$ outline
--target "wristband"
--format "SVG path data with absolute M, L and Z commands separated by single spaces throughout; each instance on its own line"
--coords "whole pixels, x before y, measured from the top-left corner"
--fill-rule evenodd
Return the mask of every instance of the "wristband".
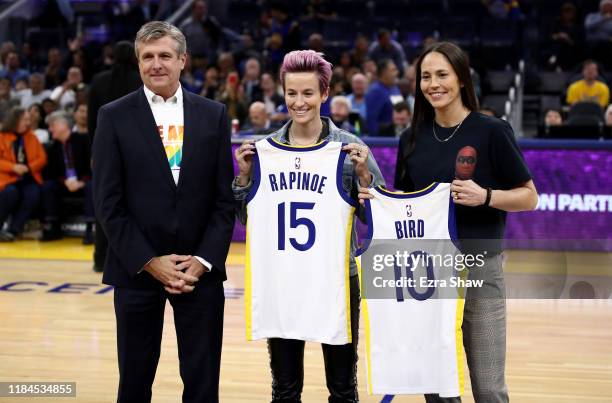
M 483 206 L 488 207 L 490 203 L 492 194 L 492 189 L 489 187 L 487 187 L 486 190 L 487 191 L 486 198 L 483 204 Z

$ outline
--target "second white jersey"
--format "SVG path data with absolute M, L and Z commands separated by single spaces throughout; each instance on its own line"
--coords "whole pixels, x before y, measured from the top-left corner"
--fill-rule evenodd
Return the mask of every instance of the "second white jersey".
M 436 393 L 443 397 L 461 396 L 464 386 L 462 329 L 464 299 L 438 298 L 411 298 L 405 293 L 412 290 L 401 290 L 406 298 L 388 299 L 362 299 L 366 337 L 367 388 L 370 394 L 417 394 Z M 425 189 L 413 193 L 391 192 L 381 188 L 371 189 L 374 198 L 366 203 L 366 213 L 369 223 L 369 240 L 403 240 L 409 249 L 413 239 L 445 240 L 454 239 L 454 207 L 450 199 L 450 183 L 435 183 Z M 444 275 L 436 267 L 435 276 Z M 421 245 L 414 242 L 417 249 Z
M 340 142 L 324 142 L 308 147 L 292 147 L 268 138 L 257 142 L 253 186 L 247 200 L 247 222 L 245 294 L 246 306 L 247 340 L 253 340 L 273 337 L 311 341 L 337 345 L 351 342 L 349 283 L 349 258 L 353 216 L 355 203 L 342 190 L 342 167 L 346 155 Z

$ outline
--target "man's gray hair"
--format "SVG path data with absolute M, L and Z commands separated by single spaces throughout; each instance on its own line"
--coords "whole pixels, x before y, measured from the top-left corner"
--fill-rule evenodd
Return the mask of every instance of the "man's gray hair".
M 139 44 L 144 43 L 161 38 L 165 36 L 168 36 L 176 41 L 176 49 L 178 54 L 181 55 L 185 54 L 187 50 L 186 39 L 182 32 L 175 26 L 164 21 L 152 21 L 143 25 L 137 33 L 135 41 L 135 49 L 136 57 L 139 58 Z
M 68 112 L 62 111 L 55 111 L 47 116 L 45 120 L 48 126 L 49 125 L 56 121 L 64 121 L 70 129 L 73 125 L 73 120 L 72 116 Z

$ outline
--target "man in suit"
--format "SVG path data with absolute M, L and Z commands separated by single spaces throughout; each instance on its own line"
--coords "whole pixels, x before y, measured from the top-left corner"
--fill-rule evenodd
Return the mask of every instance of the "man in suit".
M 178 79 L 186 61 L 186 39 L 177 28 L 165 22 L 153 21 L 142 26 L 136 37 L 135 48 L 144 87 L 102 107 L 99 112 L 93 151 L 93 167 L 94 197 L 96 214 L 108 238 L 110 246 L 105 264 L 103 282 L 115 286 L 114 299 L 117 327 L 119 374 L 118 402 L 149 402 L 160 351 L 165 304 L 167 298 L 173 306 L 181 374 L 184 385 L 183 402 L 217 403 L 223 324 L 225 265 L 234 223 L 231 183 L 233 178 L 229 126 L 224 105 L 182 90 Z
M 136 90 L 142 86 L 142 82 L 138 70 L 137 61 L 134 52 L 134 47 L 133 43 L 126 41 L 120 41 L 114 47 L 113 54 L 114 62 L 110 70 L 106 70 L 99 73 L 93 77 L 89 92 L 88 101 L 88 132 L 90 136 L 92 145 L 96 128 L 97 118 L 100 107 L 131 92 Z M 93 270 L 97 272 L 103 271 L 105 261 L 108 247 L 108 241 L 100 224 L 96 222 L 96 228 L 94 242 L 94 252 L 93 256 L 94 260 Z

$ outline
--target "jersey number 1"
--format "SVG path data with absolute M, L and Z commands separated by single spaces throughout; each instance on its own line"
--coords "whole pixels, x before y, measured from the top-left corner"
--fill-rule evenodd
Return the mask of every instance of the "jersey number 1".
M 301 226 L 305 226 L 309 235 L 305 243 L 300 243 L 293 237 L 289 238 L 290 243 L 296 250 L 305 251 L 311 248 L 314 243 L 316 235 L 316 229 L 314 223 L 309 219 L 305 217 L 298 217 L 298 210 L 313 210 L 315 203 L 297 202 L 292 202 L 289 204 L 290 214 L 290 219 L 289 228 L 297 228 Z M 285 206 L 285 202 L 278 204 L 278 250 L 285 250 L 285 244 L 286 240 L 285 233 Z

